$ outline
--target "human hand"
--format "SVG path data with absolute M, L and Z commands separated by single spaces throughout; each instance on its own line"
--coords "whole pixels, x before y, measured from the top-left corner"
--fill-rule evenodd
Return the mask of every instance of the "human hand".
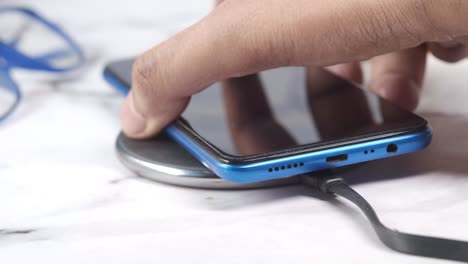
M 327 66 L 341 64 L 330 68 L 335 72 L 346 78 L 358 81 L 362 78 L 359 61 L 371 59 L 372 69 L 371 89 L 380 95 L 408 109 L 416 107 L 423 80 L 428 49 L 436 56 L 447 61 L 457 61 L 467 56 L 468 32 L 468 0 L 410 0 L 406 1 L 390 0 L 375 1 L 363 0 L 338 0 L 334 1 L 312 0 L 256 0 L 226 0 L 201 21 L 148 51 L 138 58 L 133 67 L 133 87 L 123 106 L 121 115 L 122 127 L 127 135 L 134 138 L 145 138 L 155 135 L 183 112 L 192 96 L 219 80 L 246 75 L 272 68 L 284 66 Z

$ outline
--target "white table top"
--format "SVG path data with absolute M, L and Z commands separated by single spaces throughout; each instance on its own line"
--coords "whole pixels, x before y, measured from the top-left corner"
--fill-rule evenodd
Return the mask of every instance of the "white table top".
M 21 2 L 36 8 L 45 15 L 61 23 L 85 48 L 92 58 L 83 77 L 70 81 L 51 81 L 26 72 L 16 72 L 15 77 L 25 94 L 23 103 L 11 119 L 0 126 L 0 235 L 0 263 L 114 263 L 344 263 L 366 263 L 377 260 L 381 263 L 439 263 L 444 262 L 397 254 L 381 245 L 365 220 L 355 208 L 350 209 L 340 203 L 328 203 L 315 198 L 309 189 L 299 186 L 247 191 L 220 191 L 179 188 L 142 180 L 125 169 L 118 161 L 114 152 L 114 141 L 119 129 L 118 112 L 122 99 L 101 78 L 102 67 L 108 61 L 134 55 L 155 44 L 207 13 L 211 4 L 208 0 L 150 1 L 136 0 L 132 1 L 90 0 L 76 1 L 30 0 Z M 429 119 L 434 129 L 434 140 L 432 146 L 420 153 L 369 163 L 346 175 L 358 191 L 371 201 L 386 224 L 399 230 L 468 240 L 468 88 L 468 62 L 451 66 L 431 59 L 423 99 L 419 112 Z

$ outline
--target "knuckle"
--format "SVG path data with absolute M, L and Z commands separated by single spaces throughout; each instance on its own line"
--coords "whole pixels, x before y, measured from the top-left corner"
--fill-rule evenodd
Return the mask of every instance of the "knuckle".
M 403 34 L 411 40 L 417 45 L 418 45 L 424 42 L 425 35 L 427 35 L 427 29 L 432 28 L 433 21 L 430 18 L 427 5 L 428 6 L 431 1 L 425 0 L 411 0 L 406 3 L 401 4 L 401 1 L 396 1 L 400 4 L 395 4 L 396 6 L 397 14 L 394 21 L 397 26 L 402 30 Z
M 263 66 L 267 67 L 268 65 L 272 64 L 272 59 L 274 56 L 274 41 L 267 36 L 254 35 L 249 37 L 246 41 L 246 43 L 241 50 L 244 62 L 246 64 L 246 68 L 251 68 L 253 69 L 258 67 L 263 68 Z
M 155 101 L 161 98 L 163 94 L 161 72 L 159 68 L 155 66 L 155 61 L 159 61 L 151 54 L 145 54 L 136 59 L 133 65 L 132 72 L 132 89 L 139 108 L 148 115 L 154 115 L 158 110 L 156 106 Z
M 292 34 L 280 27 L 274 27 L 272 26 L 267 28 L 266 27 L 253 34 L 249 34 L 244 38 L 246 38 L 241 49 L 243 60 L 246 65 L 245 68 L 259 70 L 267 68 L 284 66 L 288 66 L 292 63 L 296 49 Z
M 384 23 L 387 31 L 391 33 L 392 38 L 401 44 L 402 40 L 408 44 L 404 43 L 404 46 L 417 46 L 424 42 L 425 35 L 428 28 L 427 24 L 431 24 L 431 21 L 427 17 L 428 14 L 426 5 L 431 0 L 413 0 L 403 1 L 395 0 L 383 5 L 381 11 L 384 15 L 385 19 Z
M 372 19 L 368 21 L 361 18 L 357 18 L 357 21 L 359 33 L 358 35 L 365 40 L 368 45 L 377 49 L 384 43 L 390 43 L 382 41 L 384 39 L 389 39 L 388 35 L 392 36 L 391 40 L 398 38 L 394 35 L 392 27 L 388 21 L 384 21 L 387 19 Z
M 273 43 L 270 44 L 272 51 L 276 58 L 278 66 L 288 66 L 292 65 L 296 61 L 298 61 L 298 39 L 300 39 L 300 33 L 292 29 L 279 28 L 277 32 L 273 32 Z
M 430 39 L 450 39 L 451 37 L 440 22 L 440 15 L 436 14 L 441 12 L 437 10 L 441 10 L 444 1 L 422 0 L 413 0 L 414 2 L 410 9 L 411 11 L 407 16 L 413 16 L 417 18 L 422 30 L 426 36 Z
M 434 12 L 442 1 L 426 0 L 409 0 L 405 1 L 395 0 L 378 2 L 368 9 L 362 10 L 360 15 L 355 18 L 359 29 L 360 36 L 368 41 L 369 45 L 379 46 L 386 45 L 388 50 L 408 48 L 417 46 L 440 35 L 441 28 L 438 23 L 437 19 L 435 19 Z
M 153 98 L 163 96 L 165 91 L 164 89 L 167 77 L 163 77 L 168 74 L 164 74 L 162 67 L 158 67 L 157 63 L 158 64 L 162 63 L 163 59 L 159 56 L 157 50 L 151 50 L 146 53 L 135 60 L 132 70 L 132 79 L 133 85 L 132 89 L 134 88 L 138 90 L 142 97 Z M 168 66 L 166 64 L 166 69 Z
M 360 60 L 365 60 L 369 58 L 380 54 L 384 51 L 391 51 L 400 47 L 400 41 L 401 37 L 393 21 L 395 20 L 393 12 L 389 12 L 388 7 L 387 7 L 381 3 L 375 4 L 371 7 L 367 5 L 361 6 L 354 6 L 350 12 L 350 18 L 343 19 L 340 23 L 339 27 L 345 39 L 348 39 L 347 44 L 352 53 L 361 54 L 357 59 Z M 348 31 L 344 29 L 350 28 L 349 24 L 355 25 L 352 31 Z
M 432 41 L 447 41 L 452 40 L 458 36 L 461 32 L 467 32 L 466 23 L 467 23 L 466 16 L 468 9 L 468 2 L 465 0 L 448 0 L 444 1 L 436 0 L 411 0 L 412 3 L 408 9 L 410 12 L 409 14 L 416 18 L 425 34 Z
M 132 78 L 133 86 L 132 88 L 138 89 L 138 92 L 147 90 L 151 86 L 152 82 L 152 77 L 151 79 L 152 73 L 153 71 L 151 66 L 145 61 L 147 61 L 144 56 L 140 56 L 140 57 L 136 59 L 132 67 Z

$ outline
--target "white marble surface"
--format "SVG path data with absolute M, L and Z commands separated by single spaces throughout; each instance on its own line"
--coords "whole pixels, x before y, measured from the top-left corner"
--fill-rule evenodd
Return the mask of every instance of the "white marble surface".
M 16 72 L 15 76 L 25 94 L 24 102 L 11 119 L 0 127 L 0 263 L 115 263 L 371 263 L 437 263 L 441 262 L 397 254 L 384 248 L 359 213 L 338 203 L 331 204 L 314 198 L 314 193 L 302 186 L 246 191 L 219 191 L 186 189 L 163 185 L 139 179 L 120 165 L 114 153 L 114 139 L 119 129 L 117 114 L 122 99 L 101 79 L 102 67 L 106 61 L 136 54 L 203 16 L 210 9 L 211 1 L 142 1 L 90 1 L 31 0 L 10 2 L 30 5 L 63 24 L 83 45 L 92 59 L 82 77 L 73 81 L 53 80 L 24 72 Z M 400 230 L 450 237 L 468 240 L 468 88 L 468 63 L 449 66 L 432 59 L 420 112 L 432 122 L 435 135 L 433 145 L 426 152 L 370 163 L 346 175 L 356 188 L 374 204 L 384 222 Z

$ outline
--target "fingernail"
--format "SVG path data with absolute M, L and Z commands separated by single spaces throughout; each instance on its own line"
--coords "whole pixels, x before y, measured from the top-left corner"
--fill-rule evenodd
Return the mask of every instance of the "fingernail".
M 417 107 L 419 99 L 419 95 L 420 87 L 415 81 L 404 80 L 400 79 L 391 79 L 389 80 L 385 80 L 379 83 L 378 87 L 379 95 L 388 100 L 408 110 L 413 110 Z
M 122 128 L 127 135 L 132 136 L 137 136 L 145 131 L 146 127 L 146 120 L 143 115 L 138 112 L 135 107 L 133 97 L 131 92 L 130 94 L 124 103 L 122 110 L 121 116 Z
M 342 78 L 361 84 L 363 81 L 363 76 L 360 64 L 358 63 L 347 63 L 345 64 L 340 64 L 326 67 L 326 69 L 339 76 Z

